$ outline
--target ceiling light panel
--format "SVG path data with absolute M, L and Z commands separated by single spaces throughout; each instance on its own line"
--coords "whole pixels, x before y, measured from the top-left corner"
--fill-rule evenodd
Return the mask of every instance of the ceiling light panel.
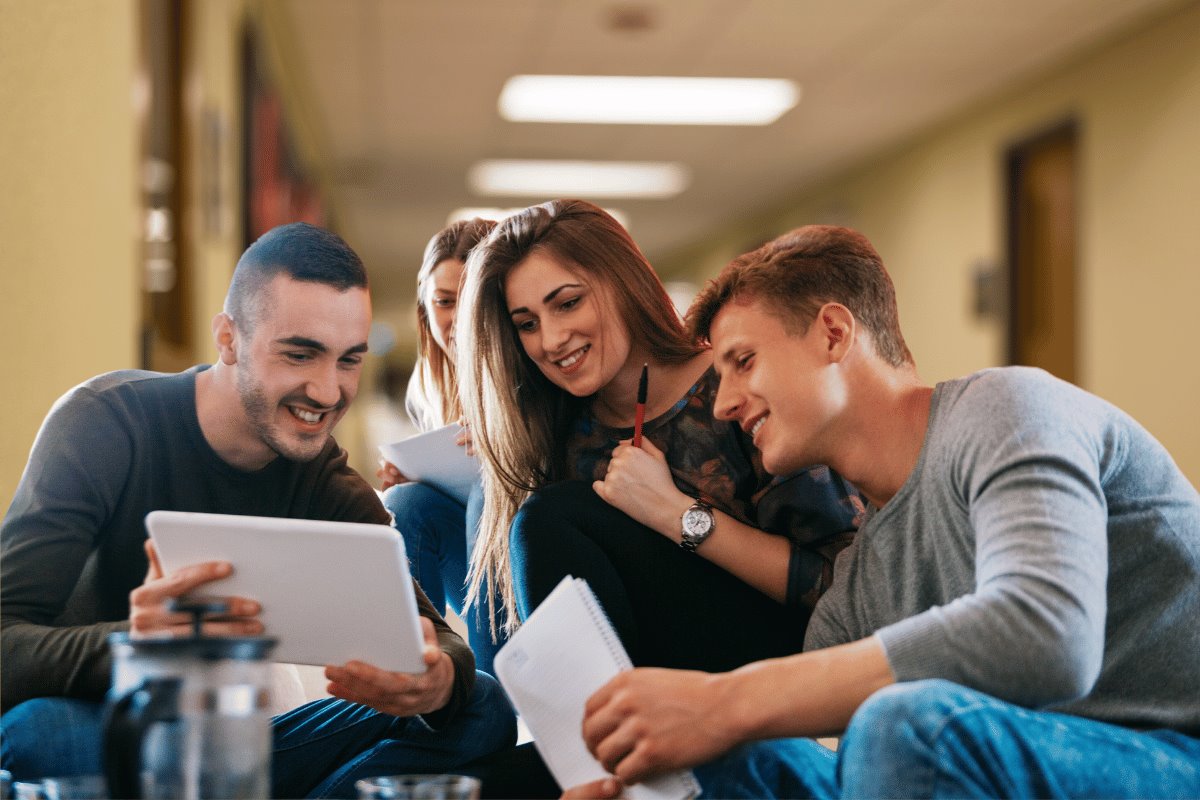
M 689 173 L 683 165 L 675 162 L 638 162 L 500 159 L 477 162 L 468 172 L 468 185 L 473 192 L 487 196 L 511 196 L 605 198 L 635 198 L 658 199 L 673 197 L 685 189 L 689 181 Z
M 790 80 L 778 79 L 541 75 L 517 75 L 507 81 L 500 95 L 499 110 L 502 117 L 510 121 L 531 122 L 684 125 L 769 125 L 797 104 L 800 98 L 800 87 Z

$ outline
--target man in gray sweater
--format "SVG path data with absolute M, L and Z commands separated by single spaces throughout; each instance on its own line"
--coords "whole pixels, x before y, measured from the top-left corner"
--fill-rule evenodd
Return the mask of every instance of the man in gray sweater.
M 834 582 L 815 610 L 802 655 L 756 663 L 724 675 L 640 669 L 620 676 L 590 699 L 583 728 L 589 748 L 618 779 L 629 783 L 669 768 L 693 767 L 712 796 L 1200 797 L 1200 497 L 1161 445 L 1131 417 L 1103 400 L 1034 368 L 991 369 L 931 387 L 922 383 L 900 331 L 893 287 L 876 251 L 863 236 L 843 228 L 809 225 L 735 260 L 700 296 L 689 314 L 693 330 L 712 342 L 721 384 L 714 412 L 751 432 L 769 471 L 781 475 L 815 462 L 828 464 L 859 488 L 871 504 L 870 517 L 836 563 Z M 837 753 L 798 736 L 843 735 Z M 614 796 L 618 781 L 581 786 L 584 794 Z

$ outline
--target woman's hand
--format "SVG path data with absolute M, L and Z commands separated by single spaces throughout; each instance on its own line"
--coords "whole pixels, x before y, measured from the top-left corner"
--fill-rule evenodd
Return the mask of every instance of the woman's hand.
M 473 443 L 473 436 L 468 423 L 463 419 L 459 418 L 458 423 L 462 429 L 456 436 L 454 444 L 465 447 L 467 455 L 475 456 L 476 452 Z
M 421 622 L 425 643 L 423 656 L 426 670 L 422 675 L 387 671 L 359 661 L 352 661 L 340 667 L 326 666 L 325 675 L 329 682 L 326 688 L 331 695 L 348 701 L 365 705 L 392 716 L 404 717 L 433 712 L 443 708 L 450 700 L 454 684 L 455 668 L 449 656 L 439 646 L 433 624 L 428 618 L 422 617 Z
M 394 465 L 381 457 L 379 461 L 379 467 L 376 472 L 376 476 L 381 479 L 381 485 L 380 490 L 384 491 L 394 485 L 409 482 L 409 479 Z
M 623 441 L 614 449 L 604 480 L 593 482 L 593 488 L 600 497 L 638 522 L 652 528 L 669 537 L 679 533 L 678 518 L 693 500 L 676 487 L 664 454 L 645 436 L 641 448 L 632 446 L 631 440 Z

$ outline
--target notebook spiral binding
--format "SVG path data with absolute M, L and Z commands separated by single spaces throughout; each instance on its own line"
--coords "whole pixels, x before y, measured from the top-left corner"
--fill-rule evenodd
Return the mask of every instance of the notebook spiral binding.
M 588 613 L 592 616 L 608 650 L 620 671 L 633 670 L 633 665 L 626 651 L 602 606 L 587 581 L 581 578 L 573 578 Z M 700 787 L 692 772 L 688 770 L 659 776 L 651 781 L 664 789 L 668 786 L 673 786 L 683 797 L 694 798 L 700 793 Z
M 611 622 L 587 581 L 576 577 L 574 581 L 589 613 L 595 622 L 597 630 L 601 633 L 607 649 L 621 671 L 633 669 L 633 665 Z

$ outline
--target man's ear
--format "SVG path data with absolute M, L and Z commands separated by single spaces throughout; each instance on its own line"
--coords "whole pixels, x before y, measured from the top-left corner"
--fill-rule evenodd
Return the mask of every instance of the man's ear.
M 227 313 L 221 312 L 214 316 L 212 323 L 212 329 L 214 340 L 221 362 L 227 365 L 237 364 L 237 333 L 234 320 Z
M 851 351 L 855 343 L 857 332 L 857 323 L 851 311 L 840 303 L 827 303 L 820 309 L 814 322 L 818 329 L 830 362 L 841 362 Z

